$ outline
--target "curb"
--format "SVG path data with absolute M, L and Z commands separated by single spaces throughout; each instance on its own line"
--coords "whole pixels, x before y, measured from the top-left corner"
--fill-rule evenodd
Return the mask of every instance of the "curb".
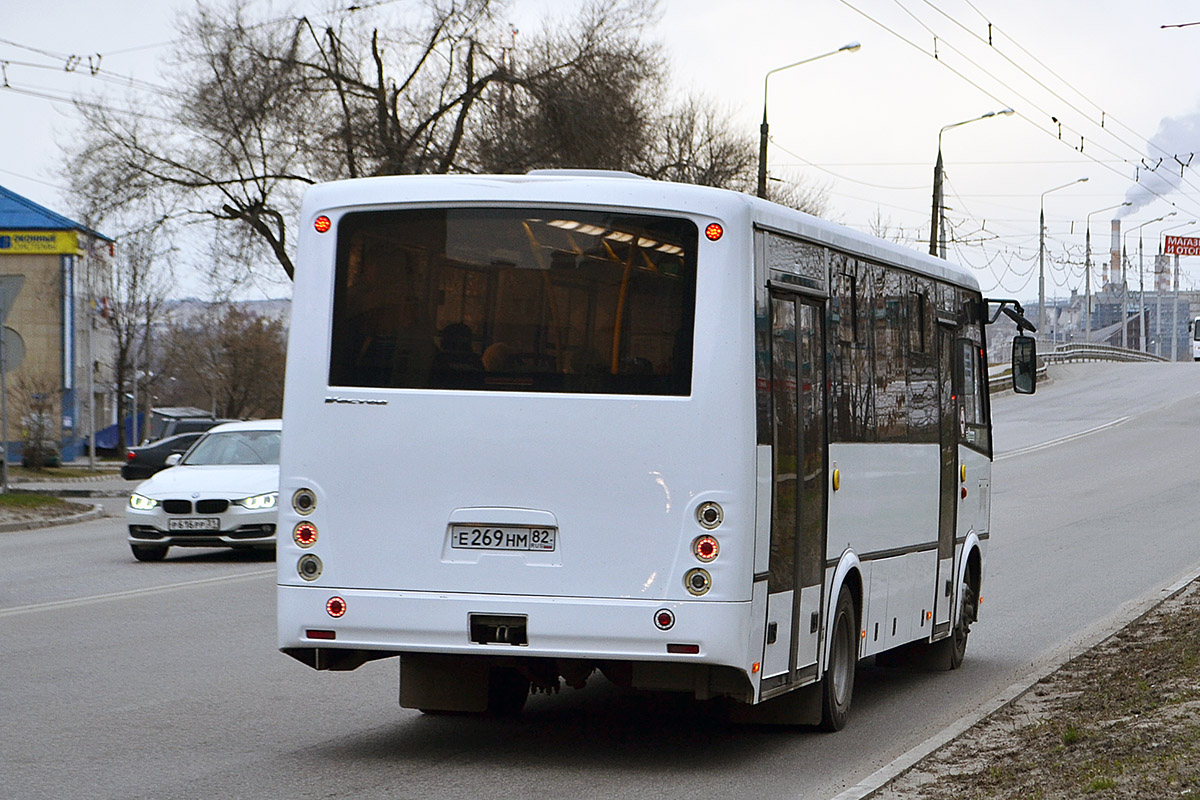
M 1032 673 L 995 696 L 981 706 L 903 754 L 859 783 L 834 796 L 831 800 L 865 800 L 874 796 L 925 758 L 949 743 L 981 721 L 1013 703 L 1033 688 L 1042 680 L 1079 655 L 1094 648 L 1153 611 L 1165 602 L 1181 593 L 1191 584 L 1200 579 L 1200 567 L 1193 566 L 1186 576 L 1166 588 L 1151 591 L 1122 605 L 1108 618 L 1097 623 L 1039 661 Z
M 4 523 L 0 523 L 0 532 L 7 532 L 31 530 L 70 524 L 100 518 L 105 516 L 104 507 L 99 504 L 92 504 L 83 511 L 66 516 L 48 519 L 26 520 Z
M 75 488 L 65 488 L 61 486 L 53 487 L 37 487 L 26 484 L 10 486 L 10 492 L 28 494 L 34 494 L 58 497 L 83 498 L 110 497 L 127 497 L 131 494 L 132 488 L 123 490 Z
M 121 477 L 120 470 L 103 470 L 94 475 L 82 477 L 59 478 L 55 477 L 28 477 L 18 481 L 12 481 L 10 475 L 10 485 L 16 484 L 27 485 L 25 484 L 48 483 L 58 484 L 69 483 L 85 483 L 102 481 Z

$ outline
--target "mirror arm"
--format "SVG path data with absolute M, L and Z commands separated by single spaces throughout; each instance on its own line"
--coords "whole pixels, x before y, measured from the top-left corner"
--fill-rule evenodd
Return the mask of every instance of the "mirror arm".
M 1019 301 L 1012 299 L 996 299 L 988 298 L 985 302 L 998 305 L 995 311 L 987 321 L 989 325 L 995 323 L 1002 312 L 1015 322 L 1019 332 L 1025 331 L 1036 332 L 1036 327 L 1024 315 L 1024 310 Z

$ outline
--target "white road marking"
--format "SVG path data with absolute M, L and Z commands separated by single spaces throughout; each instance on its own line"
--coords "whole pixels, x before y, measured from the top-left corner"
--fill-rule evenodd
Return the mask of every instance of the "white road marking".
M 129 598 L 163 593 L 219 583 L 248 581 L 253 579 L 276 574 L 276 569 L 270 569 L 228 576 L 221 576 L 177 583 L 71 599 L 0 609 L 0 617 L 5 617 L 42 611 L 76 607 Z
M 992 461 L 997 461 L 1042 450 L 1084 437 L 1120 425 L 1132 418 L 1125 416 L 1093 428 L 1056 439 L 995 455 Z

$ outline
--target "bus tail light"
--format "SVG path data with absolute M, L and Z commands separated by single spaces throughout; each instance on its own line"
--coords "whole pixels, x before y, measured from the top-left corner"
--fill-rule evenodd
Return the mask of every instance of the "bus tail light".
M 705 594 L 710 590 L 712 583 L 711 576 L 706 570 L 697 568 L 687 572 L 685 576 L 685 586 L 689 593 L 695 596 L 701 596 Z
M 325 607 L 328 614 L 334 618 L 340 618 L 346 613 L 347 605 L 344 599 L 339 596 L 334 596 L 328 600 Z
M 693 553 L 698 560 L 707 563 L 713 561 L 719 554 L 719 544 L 715 537 L 708 535 L 704 535 L 695 539 L 692 544 Z
M 698 507 L 696 513 L 698 523 L 707 530 L 714 530 L 722 523 L 724 515 L 722 507 L 718 504 L 714 502 L 705 502 Z
M 318 536 L 318 531 L 316 527 L 312 522 L 306 521 L 302 521 L 295 526 L 293 532 L 293 538 L 296 544 L 302 548 L 310 548 L 316 543 Z
M 675 621 L 675 617 L 672 611 L 664 608 L 655 613 L 655 625 L 661 630 L 668 630 L 673 627 Z
M 300 577 L 307 581 L 313 581 L 320 577 L 323 567 L 321 559 L 313 554 L 306 554 L 300 558 L 297 564 L 297 570 Z
M 307 488 L 300 488 L 292 495 L 292 504 L 295 511 L 302 515 L 308 515 L 315 509 L 317 501 L 315 493 L 311 490 Z

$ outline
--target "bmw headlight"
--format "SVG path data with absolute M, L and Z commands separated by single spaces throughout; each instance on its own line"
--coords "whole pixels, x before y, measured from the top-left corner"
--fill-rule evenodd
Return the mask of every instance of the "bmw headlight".
M 250 510 L 262 510 L 274 508 L 277 502 L 277 492 L 268 492 L 270 493 L 261 494 L 234 501 L 236 505 L 241 506 Z
M 137 493 L 133 493 L 130 498 L 130 507 L 137 510 L 150 510 L 158 506 L 158 501 Z

